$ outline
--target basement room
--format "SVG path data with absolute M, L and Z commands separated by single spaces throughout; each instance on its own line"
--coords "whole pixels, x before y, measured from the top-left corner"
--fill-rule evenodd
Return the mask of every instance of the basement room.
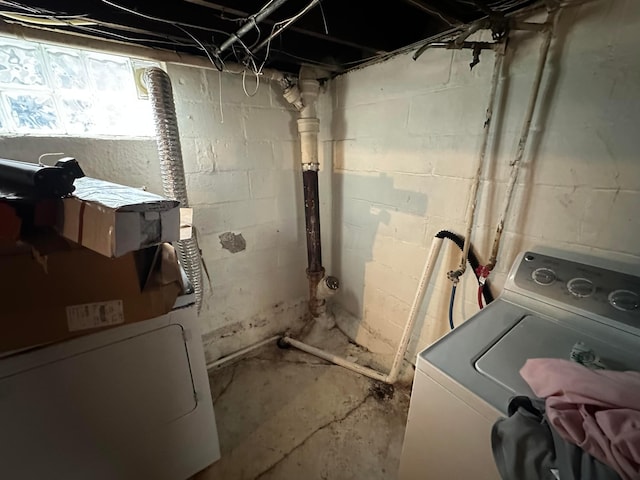
M 640 170 L 640 1 L 628 0 L 175 0 L 154 3 L 135 0 L 0 0 L 0 371 L 0 476 L 9 480 L 640 480 Z

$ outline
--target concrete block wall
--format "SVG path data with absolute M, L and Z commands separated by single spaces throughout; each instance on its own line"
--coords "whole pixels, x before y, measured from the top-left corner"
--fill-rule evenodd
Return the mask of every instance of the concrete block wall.
M 331 104 L 331 157 L 333 164 L 333 270 L 342 280 L 342 290 L 335 302 L 339 325 L 361 344 L 383 354 L 392 352 L 399 340 L 433 234 L 444 228 L 463 234 L 468 194 L 476 163 L 493 65 L 493 52 L 482 52 L 481 63 L 469 72 L 470 53 L 432 49 L 415 62 L 408 54 L 336 78 L 325 101 Z M 640 58 L 636 55 L 640 35 L 640 4 L 632 0 L 593 1 L 564 10 L 553 42 L 532 133 L 506 225 L 497 268 L 491 275 L 493 293 L 498 295 L 517 252 L 539 245 L 605 256 L 637 265 L 640 261 L 640 220 L 635 212 L 640 198 L 640 145 L 635 127 L 640 121 Z M 494 116 L 494 134 L 481 184 L 480 198 L 472 240 L 481 260 L 487 262 L 491 242 L 524 115 L 540 45 L 540 36 L 529 33 L 516 35 L 510 44 L 500 88 L 503 98 Z M 412 362 L 416 353 L 448 331 L 447 310 L 451 285 L 445 274 L 459 263 L 458 249 L 447 241 L 427 294 L 428 312 L 424 307 L 406 358 Z M 458 324 L 477 311 L 475 278 L 468 272 L 457 297 L 455 320 Z
M 173 65 L 167 70 L 173 81 L 185 165 L 190 204 L 194 207 L 194 221 L 206 266 L 211 275 L 211 290 L 207 288 L 200 317 L 205 330 L 205 342 L 211 357 L 231 352 L 266 337 L 293 327 L 306 312 L 306 257 L 301 178 L 299 167 L 296 122 L 297 114 L 282 98 L 280 87 L 263 82 L 255 95 L 250 97 L 244 94 L 241 75 L 221 74 L 216 71 Z M 232 253 L 222 247 L 219 236 L 226 232 L 242 235 L 247 244 L 245 252 Z M 252 94 L 255 85 L 252 76 L 246 76 L 246 89 Z
M 194 220 L 203 257 L 211 277 L 211 287 L 205 278 L 204 304 L 200 315 L 208 356 L 215 358 L 296 326 L 306 311 L 306 257 L 301 178 L 297 150 L 296 112 L 282 100 L 279 86 L 263 82 L 254 97 L 247 97 L 242 88 L 242 76 L 169 63 L 167 69 L 172 81 L 187 180 L 189 199 L 194 209 Z M 0 157 L 36 162 L 39 155 L 46 152 L 64 152 L 77 158 L 88 175 L 136 187 L 144 186 L 156 193 L 162 193 L 156 145 L 154 138 L 90 138 L 21 136 L 0 138 Z M 226 232 L 241 233 L 246 242 L 246 250 L 234 254 L 222 247 L 219 236 Z M 253 78 L 247 76 L 247 90 L 251 93 L 254 88 Z

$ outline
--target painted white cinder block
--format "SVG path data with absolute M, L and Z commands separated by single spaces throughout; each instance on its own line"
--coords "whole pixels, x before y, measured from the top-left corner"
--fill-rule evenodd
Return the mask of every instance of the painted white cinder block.
M 466 87 L 454 87 L 450 89 L 445 89 L 418 96 L 412 98 L 408 121 L 408 132 L 413 135 L 452 135 L 479 134 L 482 130 L 482 124 L 484 120 L 484 111 L 486 107 L 485 95 L 479 94 L 478 88 L 473 86 Z
M 493 52 L 483 52 L 480 65 L 469 73 L 469 52 L 429 51 L 415 63 L 406 55 L 338 77 L 330 90 L 334 98 L 334 207 L 333 230 L 338 272 L 343 276 L 343 291 L 336 299 L 353 316 L 341 315 L 341 326 L 371 349 L 394 344 L 398 331 L 388 328 L 390 317 L 398 329 L 403 323 L 398 321 L 412 300 L 428 246 L 434 233 L 445 228 L 462 234 L 471 178 L 477 161 L 493 63 Z M 640 38 L 640 4 L 631 0 L 599 1 L 565 9 L 554 38 L 528 145 L 505 227 L 498 263 L 490 279 L 494 294 L 499 292 L 517 252 L 539 245 L 584 252 L 640 263 L 640 225 L 636 213 L 640 192 L 637 125 L 640 120 L 640 61 L 636 46 Z M 516 34 L 509 46 L 499 90 L 502 101 L 496 105 L 492 128 L 497 135 L 490 141 L 472 239 L 480 260 L 486 263 L 529 96 L 540 47 L 540 35 Z M 414 334 L 407 359 L 448 331 L 446 318 L 451 285 L 445 273 L 459 264 L 459 250 L 446 242 L 428 292 L 429 307 Z M 461 284 L 455 314 L 457 324 L 475 312 L 475 279 L 469 273 Z M 425 74 L 423 86 L 416 81 Z
M 205 70 L 204 74 L 208 86 L 207 91 L 207 100 L 219 104 L 221 99 L 223 104 L 250 105 L 254 106 L 271 107 L 271 96 L 279 94 L 273 90 L 273 86 L 268 82 L 262 82 L 254 96 L 247 96 L 242 87 L 242 74 L 222 74 L 216 70 Z M 245 80 L 247 93 L 253 94 L 255 90 L 255 77 L 251 74 L 247 74 Z
M 602 249 L 610 249 L 612 245 L 616 245 L 616 251 L 633 255 L 638 255 L 638 239 L 637 234 L 640 230 L 640 218 L 637 211 L 640 200 L 640 191 L 623 191 L 616 189 L 614 190 L 598 190 L 589 195 L 584 207 L 584 215 L 582 219 L 580 233 L 578 239 L 582 244 Z
M 243 139 L 215 138 L 208 140 L 200 140 L 204 143 L 203 147 L 207 153 L 213 152 L 213 168 L 214 172 L 228 172 L 248 170 L 254 166 L 254 163 L 248 155 L 247 141 Z
M 297 117 L 295 113 L 288 110 L 269 108 L 263 108 L 243 107 L 245 126 L 246 124 L 246 138 L 253 140 L 278 140 L 293 141 L 297 136 L 297 129 L 295 121 Z
M 176 100 L 180 102 L 188 101 L 193 102 L 201 102 L 209 97 L 209 84 L 206 79 L 206 71 L 203 69 L 195 69 L 192 67 L 181 65 L 170 65 L 168 68 L 172 83 L 172 87 Z
M 257 170 L 249 172 L 250 194 L 252 198 L 266 198 L 275 197 L 277 192 L 276 185 L 276 178 L 278 174 L 272 170 Z
M 280 170 L 279 166 L 276 162 L 274 154 L 274 150 L 276 145 L 280 146 L 280 142 L 262 141 L 251 138 L 247 141 L 246 148 L 246 157 L 248 168 L 252 170 L 255 169 L 263 171 L 270 170 Z
M 299 153 L 300 149 L 299 143 L 297 139 L 296 140 L 273 142 L 272 147 L 275 168 L 283 170 L 296 170 L 300 168 L 300 157 Z
M 412 53 L 400 55 L 376 66 L 377 76 L 372 76 L 367 68 L 355 71 L 348 75 L 342 76 L 337 79 L 338 94 L 334 105 L 341 108 L 364 104 L 376 103 L 382 98 L 403 98 L 410 94 L 432 90 L 442 87 L 449 82 L 452 51 L 434 49 L 426 52 L 418 61 L 414 62 L 411 57 Z M 404 80 L 400 82 L 384 81 L 384 79 L 390 79 L 396 76 Z
M 197 227 L 199 232 L 205 234 L 222 233 L 228 231 L 237 231 L 263 224 L 278 221 L 275 198 L 264 198 L 262 199 L 251 199 L 208 205 L 202 205 L 195 209 L 194 216 L 194 223 Z
M 335 140 L 370 137 L 388 137 L 406 130 L 409 108 L 409 101 L 404 98 L 388 100 L 383 97 L 379 102 L 338 109 L 333 112 L 332 134 Z M 384 121 L 372 121 L 372 119 L 384 119 Z
M 415 174 L 428 174 L 432 173 L 436 159 L 427 145 L 428 139 L 405 136 L 403 137 L 380 138 L 378 137 L 335 141 L 333 149 L 334 155 L 334 169 L 361 172 L 393 172 Z
M 211 174 L 190 174 L 186 176 L 189 199 L 190 204 L 194 205 L 205 204 L 210 204 L 239 201 L 250 198 L 249 189 L 249 184 L 247 172 L 241 171 L 234 171 L 230 172 L 218 172 Z

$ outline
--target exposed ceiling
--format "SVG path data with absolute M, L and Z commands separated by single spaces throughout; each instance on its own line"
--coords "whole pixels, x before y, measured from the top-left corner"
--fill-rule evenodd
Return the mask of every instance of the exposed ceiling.
M 467 24 L 487 16 L 500 17 L 532 4 L 534 0 L 289 0 L 259 23 L 252 22 L 250 17 L 275 0 L 245 0 L 241 2 L 232 0 L 170 0 L 151 2 L 135 0 L 35 0 L 27 2 L 0 0 L 3 21 L 50 29 L 72 32 L 209 57 L 217 64 L 230 61 L 244 63 L 254 70 L 262 65 L 296 73 L 301 64 L 320 64 L 335 74 L 372 61 L 381 59 L 430 39 L 459 31 Z M 218 54 L 217 49 L 248 21 L 251 27 L 245 36 L 231 47 Z M 306 11 L 269 42 L 264 42 L 270 35 L 279 30 L 278 23 L 294 17 L 309 6 Z

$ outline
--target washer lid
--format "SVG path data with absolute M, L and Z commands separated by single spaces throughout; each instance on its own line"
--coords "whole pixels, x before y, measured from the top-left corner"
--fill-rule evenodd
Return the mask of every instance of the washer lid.
M 522 297 L 520 306 L 502 298 L 497 299 L 477 314 L 419 354 L 416 368 L 428 373 L 427 364 L 434 367 L 506 415 L 510 397 L 517 395 L 533 395 L 532 391 L 520 376 L 519 371 L 528 358 L 556 358 L 569 359 L 574 345 L 581 341 L 586 349 L 591 349 L 608 368 L 618 370 L 640 370 L 640 337 L 553 306 Z
M 527 394 L 533 396 L 533 392 L 518 373 L 528 358 L 553 358 L 570 359 L 572 351 L 577 342 L 581 342 L 598 357 L 605 368 L 613 370 L 636 370 L 640 364 L 640 354 L 622 350 L 614 338 L 617 332 L 612 329 L 610 338 L 597 338 L 563 324 L 535 315 L 526 315 L 510 330 L 482 355 L 474 364 L 477 371 L 515 394 Z

